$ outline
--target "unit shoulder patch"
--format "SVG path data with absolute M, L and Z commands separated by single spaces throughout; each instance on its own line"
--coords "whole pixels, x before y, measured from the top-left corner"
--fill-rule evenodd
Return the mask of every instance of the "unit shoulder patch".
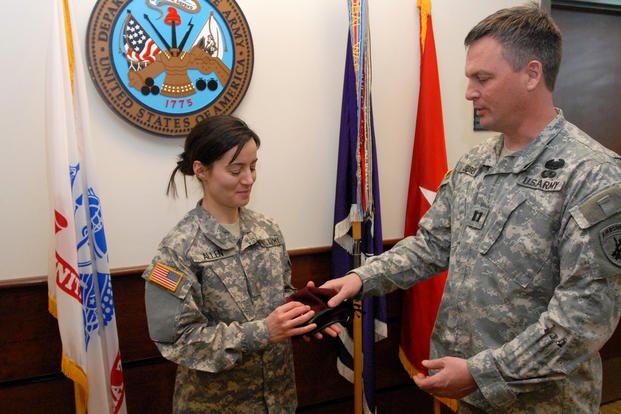
M 621 267 L 621 223 L 615 223 L 603 228 L 600 232 L 600 240 L 603 251 L 606 257 L 614 264 L 619 267 Z
M 159 262 L 157 262 L 153 268 L 149 276 L 149 281 L 153 282 L 160 285 L 168 290 L 172 292 L 176 291 L 184 275 L 179 271 L 174 269 Z

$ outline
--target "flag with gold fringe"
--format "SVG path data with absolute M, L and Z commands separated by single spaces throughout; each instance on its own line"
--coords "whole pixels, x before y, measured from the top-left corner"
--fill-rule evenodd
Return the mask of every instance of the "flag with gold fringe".
M 354 245 L 358 243 L 358 258 L 379 254 L 383 251 L 379 191 L 379 185 L 371 97 L 371 63 L 367 0 L 348 0 L 349 28 L 344 77 L 339 145 L 334 220 L 334 241 L 332 247 L 331 275 L 336 278 L 345 274 L 354 266 Z M 387 337 L 386 314 L 386 305 L 384 296 L 363 300 L 362 305 L 360 343 L 354 343 L 357 335 L 349 329 L 343 330 L 339 336 L 339 353 L 337 368 L 340 374 L 355 384 L 356 347 L 362 350 L 360 365 L 362 369 L 362 396 L 354 395 L 355 399 L 362 398 L 361 407 L 366 414 L 376 412 L 375 393 L 375 373 L 374 342 Z M 360 227 L 361 238 L 356 241 L 352 236 L 352 228 L 357 222 Z
M 48 158 L 48 183 L 54 219 L 53 249 L 48 278 L 49 311 L 57 318 L 62 345 L 61 370 L 74 384 L 77 413 L 126 413 L 125 393 L 105 235 L 101 201 L 95 185 L 85 81 L 84 63 L 70 11 L 74 9 L 70 0 L 54 0 L 51 38 L 48 53 L 46 92 L 46 138 Z

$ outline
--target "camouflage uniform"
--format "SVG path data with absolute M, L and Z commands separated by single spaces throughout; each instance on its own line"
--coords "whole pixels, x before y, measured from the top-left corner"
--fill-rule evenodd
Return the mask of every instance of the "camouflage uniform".
M 290 341 L 270 345 L 265 319 L 294 289 L 290 284 L 290 263 L 281 232 L 274 222 L 248 209 L 240 209 L 241 236 L 239 240 L 215 220 L 200 204 L 189 212 L 161 242 L 157 255 L 142 276 L 146 279 L 146 305 L 150 336 L 164 357 L 178 364 L 173 406 L 176 413 L 294 413 L 297 405 L 292 353 Z M 160 269 L 170 269 L 170 274 L 158 278 L 166 283 L 155 283 L 154 278 Z
M 389 251 L 355 270 L 363 279 L 363 296 L 382 294 L 400 288 L 405 289 L 448 268 L 449 274 L 431 341 L 431 357 L 455 356 L 465 359 L 479 389 L 462 400 L 459 412 L 483 413 L 595 413 L 599 411 L 602 378 L 601 363 L 598 351 L 612 334 L 619 320 L 621 300 L 621 157 L 603 147 L 566 120 L 560 113 L 531 144 L 511 156 L 499 158 L 504 139 L 500 136 L 489 140 L 470 151 L 444 179 L 433 205 L 421 221 L 418 236 L 405 238 Z

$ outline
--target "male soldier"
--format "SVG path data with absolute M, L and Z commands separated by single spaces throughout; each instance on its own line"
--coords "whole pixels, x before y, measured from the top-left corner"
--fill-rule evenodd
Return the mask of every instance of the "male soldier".
M 434 395 L 460 399 L 460 412 L 547 413 L 598 413 L 602 381 L 601 361 L 598 352 L 614 331 L 620 317 L 621 267 L 621 158 L 566 121 L 561 110 L 553 106 L 552 93 L 561 58 L 561 33 L 550 17 L 535 5 L 499 10 L 476 25 L 465 38 L 467 53 L 465 72 L 468 79 L 466 98 L 471 101 L 483 127 L 501 133 L 469 151 L 443 181 L 433 205 L 419 223 L 419 234 L 404 239 L 390 250 L 344 276 L 321 286 L 340 290 L 329 302 L 330 307 L 361 292 L 362 297 L 385 294 L 398 288 L 405 289 L 448 268 L 449 273 L 431 341 L 431 360 L 422 362 L 434 375 L 417 375 L 414 379 L 418 386 Z

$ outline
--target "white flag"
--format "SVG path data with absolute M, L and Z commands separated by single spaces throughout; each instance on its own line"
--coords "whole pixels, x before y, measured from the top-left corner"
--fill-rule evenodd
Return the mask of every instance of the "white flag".
M 89 126 L 89 113 L 86 95 L 84 65 L 75 29 L 70 18 L 71 0 L 54 0 L 52 37 L 48 55 L 46 102 L 46 132 L 48 159 L 48 181 L 55 222 L 54 245 L 51 269 L 48 276 L 49 310 L 57 318 L 62 344 L 62 372 L 74 382 L 76 394 L 76 409 L 78 413 L 126 413 L 126 406 L 115 314 L 101 206 L 94 179 Z

